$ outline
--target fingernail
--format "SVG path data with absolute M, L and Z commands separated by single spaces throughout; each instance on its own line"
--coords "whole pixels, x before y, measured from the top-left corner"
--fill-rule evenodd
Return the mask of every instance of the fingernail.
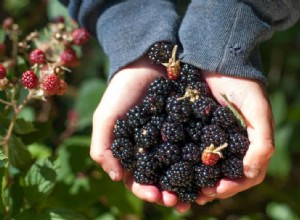
M 249 178 L 253 178 L 257 177 L 260 171 L 260 169 L 256 167 L 251 167 L 246 171 L 245 175 Z
M 110 172 L 108 173 L 110 177 L 112 180 L 116 180 L 117 175 L 116 172 L 112 171 L 108 171 Z

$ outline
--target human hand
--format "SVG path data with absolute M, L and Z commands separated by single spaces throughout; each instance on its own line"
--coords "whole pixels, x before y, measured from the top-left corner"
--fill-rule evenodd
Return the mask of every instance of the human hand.
M 237 180 L 221 179 L 215 187 L 205 188 L 202 189 L 203 196 L 196 200 L 198 204 L 202 205 L 214 199 L 225 199 L 254 186 L 262 182 L 265 177 L 270 158 L 274 152 L 273 121 L 272 112 L 264 87 L 257 81 L 253 80 L 229 76 L 203 71 L 203 77 L 208 84 L 214 96 L 220 104 L 224 104 L 224 99 L 220 94 L 226 94 L 230 101 L 232 103 L 239 109 L 246 121 L 248 135 L 250 142 L 249 148 L 243 160 L 245 177 L 241 179 Z
M 183 212 L 189 208 L 189 205 L 179 202 L 177 196 L 175 194 L 165 191 L 161 192 L 157 187 L 150 185 L 142 185 L 135 182 L 132 175 L 124 172 L 119 160 L 114 158 L 110 149 L 113 141 L 113 133 L 114 125 L 117 119 L 125 116 L 128 110 L 135 105 L 140 103 L 145 96 L 149 85 L 153 80 L 161 76 L 165 75 L 165 68 L 158 65 L 152 65 L 149 60 L 143 58 L 121 70 L 112 78 L 99 105 L 95 111 L 93 117 L 93 126 L 92 139 L 90 151 L 91 158 L 99 164 L 101 165 L 105 172 L 107 172 L 112 180 L 117 181 L 124 179 L 125 184 L 129 190 L 133 192 L 136 196 L 143 200 L 160 204 L 166 206 L 174 206 L 179 212 Z

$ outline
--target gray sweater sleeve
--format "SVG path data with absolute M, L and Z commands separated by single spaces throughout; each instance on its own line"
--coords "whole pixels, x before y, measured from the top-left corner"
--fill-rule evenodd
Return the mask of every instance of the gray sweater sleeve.
M 178 24 L 178 16 L 174 8 L 174 3 L 170 0 L 84 0 L 60 0 L 69 8 L 71 16 L 77 20 L 83 26 L 96 35 L 110 61 L 110 65 L 109 80 L 112 75 L 128 64 L 133 62 L 145 54 L 150 46 L 156 42 L 161 41 L 167 41 L 175 44 L 177 40 Z
M 266 83 L 266 79 L 262 73 L 261 64 L 258 49 L 259 43 L 270 38 L 275 30 L 282 30 L 294 24 L 299 18 L 300 11 L 299 0 L 216 0 L 193 0 L 190 4 L 180 27 L 179 34 L 179 39 L 182 44 L 184 49 L 181 55 L 181 59 L 185 62 L 206 70 L 234 76 L 251 78 L 260 80 Z

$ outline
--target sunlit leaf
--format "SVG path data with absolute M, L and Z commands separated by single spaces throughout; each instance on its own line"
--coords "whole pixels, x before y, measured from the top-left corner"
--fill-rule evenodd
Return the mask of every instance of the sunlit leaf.
M 28 202 L 33 205 L 37 205 L 43 202 L 47 196 L 49 196 L 53 189 L 56 183 L 57 173 L 57 168 L 54 163 L 47 159 L 43 159 L 45 160 L 40 160 L 34 164 L 32 166 L 25 177 L 24 190 L 25 196 Z

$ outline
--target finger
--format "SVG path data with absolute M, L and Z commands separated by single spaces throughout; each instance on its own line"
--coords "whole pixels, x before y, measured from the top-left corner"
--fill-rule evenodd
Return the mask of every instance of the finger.
M 176 205 L 178 201 L 178 199 L 175 193 L 168 191 L 162 191 L 162 195 L 161 199 L 160 204 L 168 207 L 171 207 Z
M 195 202 L 199 205 L 204 205 L 209 202 L 213 201 L 215 198 L 202 195 L 203 196 L 199 196 L 196 200 Z
M 186 212 L 191 208 L 191 204 L 185 203 L 179 201 L 175 206 L 175 208 L 177 211 L 177 212 L 181 213 L 181 214 Z
M 124 183 L 127 188 L 134 194 L 139 198 L 146 201 L 155 203 L 159 203 L 159 201 L 161 201 L 162 196 L 158 188 L 152 185 L 142 185 L 138 183 L 135 182 L 133 176 L 129 174 L 126 173 L 124 176 Z
M 117 181 L 121 180 L 123 176 L 123 169 L 120 163 L 117 159 L 113 157 L 111 150 L 110 150 L 113 138 L 113 134 L 112 133 L 115 120 L 113 117 L 104 116 L 104 114 L 100 117 L 101 113 L 100 108 L 95 111 L 93 122 L 93 128 L 91 141 L 90 154 L 91 158 L 96 162 L 101 165 L 104 171 L 107 172 L 112 180 Z M 100 110 L 100 114 L 98 113 Z
M 260 112 L 254 106 L 252 110 L 248 107 L 248 113 L 246 110 L 246 116 L 251 122 L 247 129 L 250 142 L 249 148 L 245 156 L 243 161 L 244 165 L 244 172 L 247 178 L 256 178 L 263 169 L 263 168 L 267 166 L 270 159 L 275 150 L 274 145 L 273 124 L 273 120 L 271 111 L 269 105 L 265 99 L 260 104 Z
M 225 179 L 221 179 L 215 187 L 212 187 L 202 188 L 202 193 L 204 197 L 204 201 L 208 200 L 206 199 L 208 198 L 212 198 L 223 199 L 231 197 L 236 194 L 240 192 L 250 188 L 258 184 L 263 180 L 265 175 L 266 169 L 255 179 L 250 179 L 245 177 L 241 179 L 235 180 Z

